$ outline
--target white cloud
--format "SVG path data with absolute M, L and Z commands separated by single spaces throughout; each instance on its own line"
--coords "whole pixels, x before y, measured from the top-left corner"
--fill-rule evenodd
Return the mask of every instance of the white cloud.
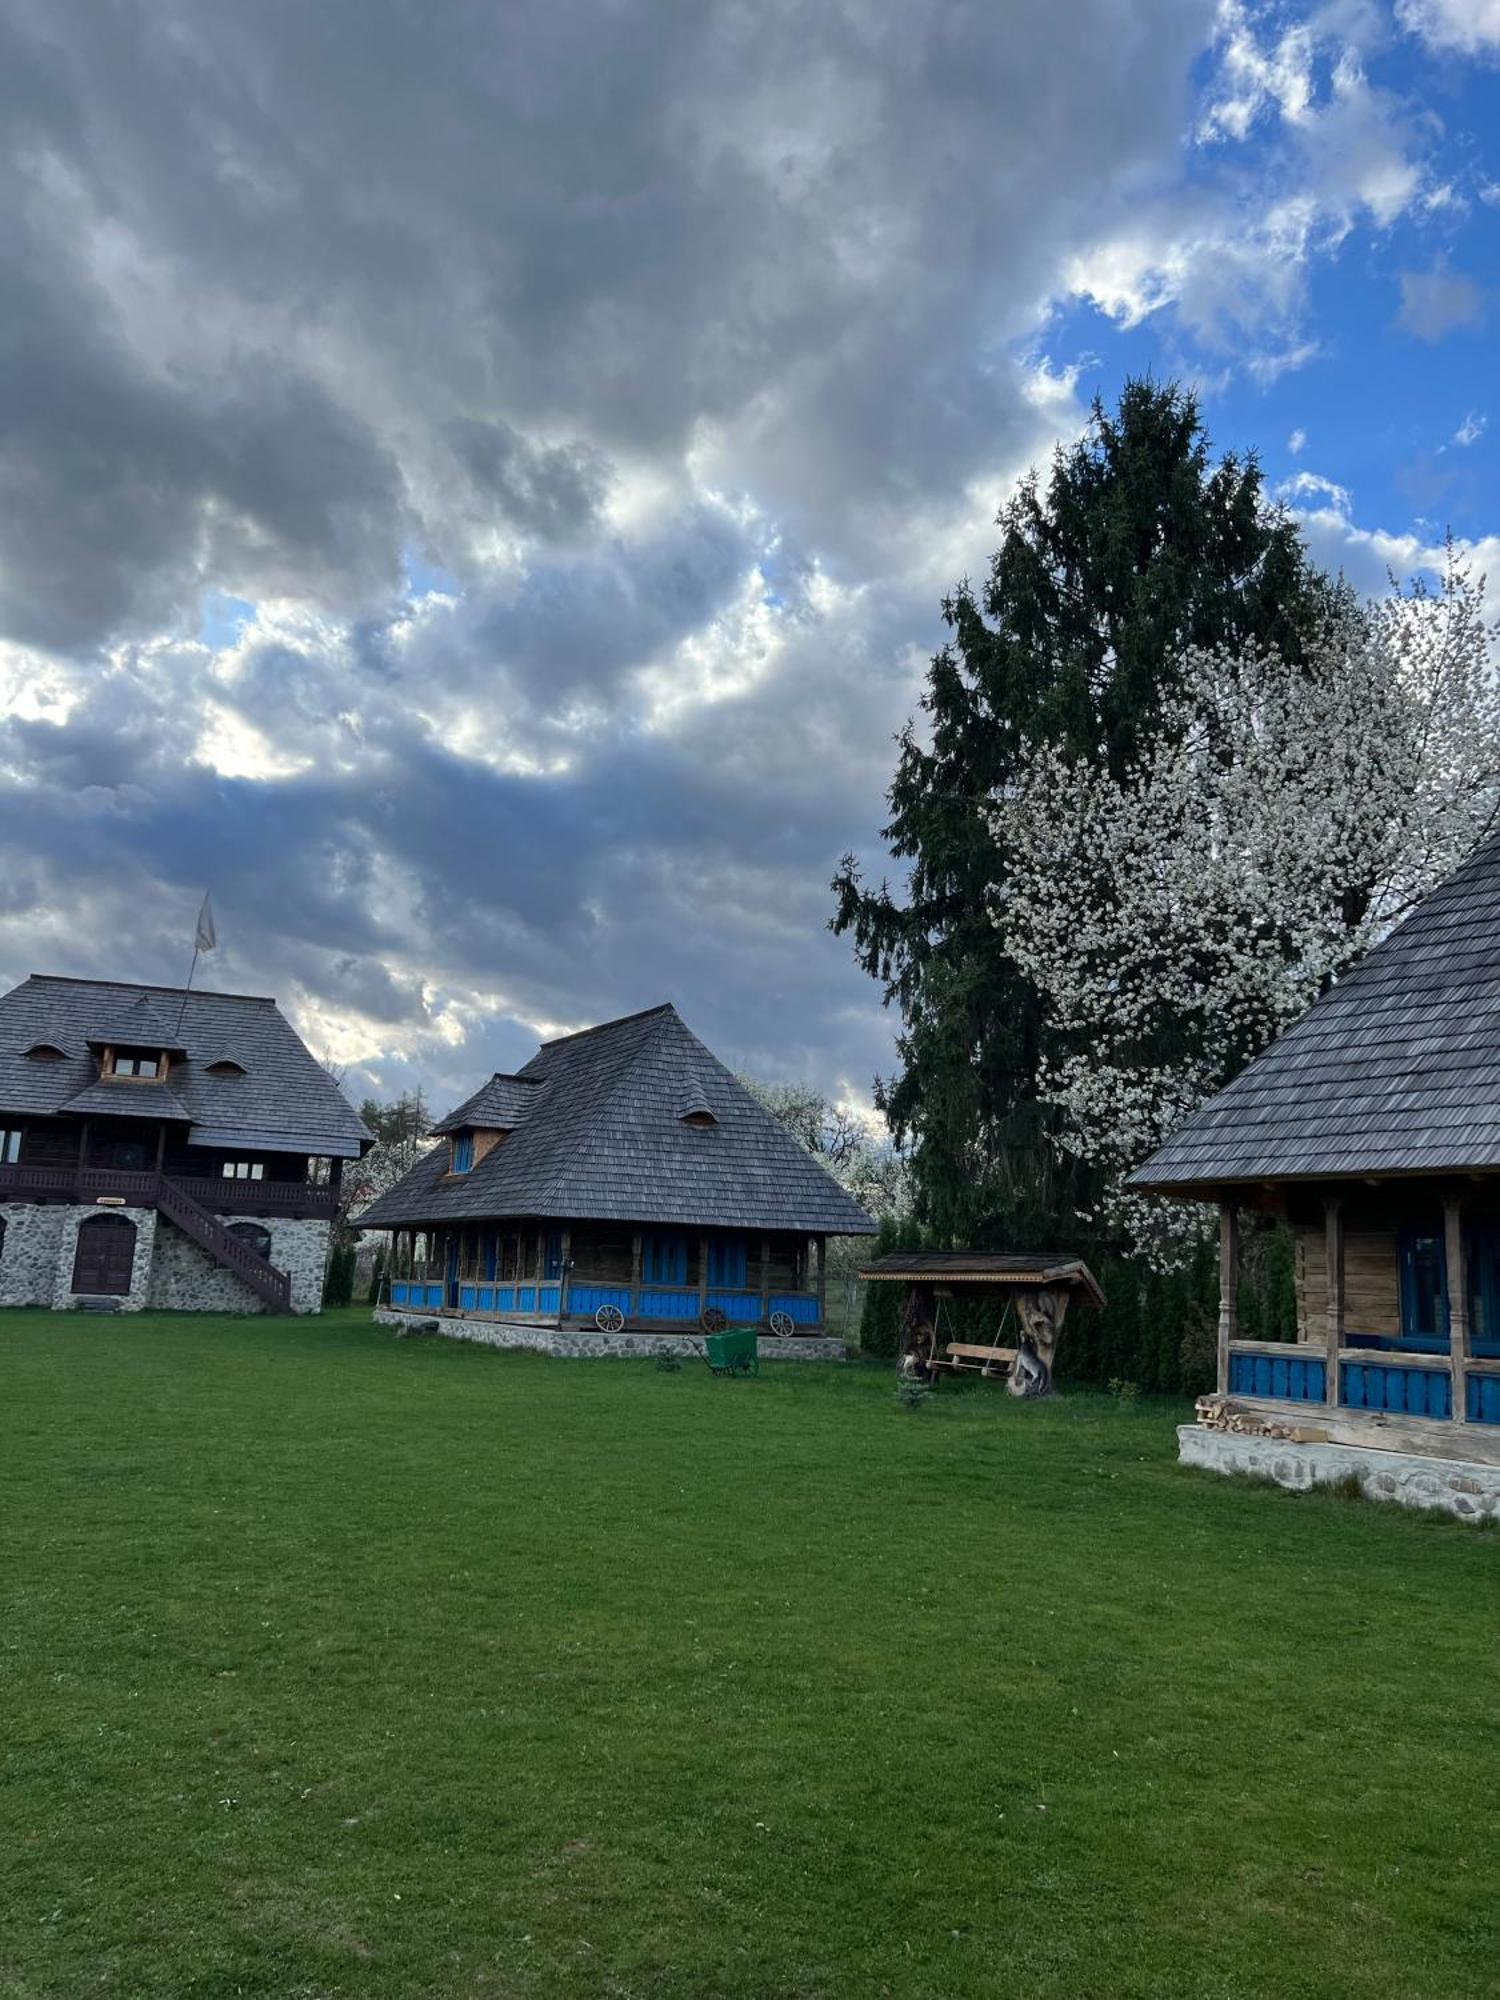
M 1475 444 L 1487 427 L 1487 415 L 1470 411 L 1454 434 L 1452 441 L 1456 446 L 1465 447 Z
M 1294 457 L 1299 456 L 1307 444 L 1307 435 L 1304 429 L 1298 427 L 1291 432 L 1287 440 L 1287 451 Z
M 1401 26 L 1434 48 L 1472 56 L 1500 52 L 1500 0 L 1397 0 L 1396 14 Z

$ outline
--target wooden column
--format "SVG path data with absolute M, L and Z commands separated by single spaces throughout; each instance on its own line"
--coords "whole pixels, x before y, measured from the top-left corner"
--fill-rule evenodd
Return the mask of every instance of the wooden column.
M 568 1301 L 571 1267 L 571 1230 L 565 1226 L 560 1232 L 560 1253 L 559 1302 L 558 1319 L 560 1324 L 566 1310 Z
M 1467 1370 L 1471 1339 L 1468 1304 L 1467 1268 L 1464 1243 L 1462 1202 L 1456 1196 L 1444 1202 L 1444 1223 L 1453 1422 L 1467 1422 L 1466 1394 Z
M 643 1233 L 637 1230 L 632 1237 L 631 1292 L 633 1309 L 639 1304 L 643 1258 Z
M 1229 1379 L 1229 1349 L 1237 1331 L 1237 1291 L 1239 1272 L 1239 1213 L 1233 1203 L 1225 1202 L 1220 1205 L 1220 1302 L 1217 1351 L 1217 1376 L 1219 1393 L 1227 1394 Z
M 826 1238 L 820 1235 L 815 1240 L 817 1316 L 820 1330 L 825 1326 L 826 1277 Z
M 1339 1354 L 1344 1342 L 1345 1298 L 1345 1239 L 1342 1200 L 1336 1196 L 1324 1200 L 1325 1222 L 1326 1308 L 1325 1331 L 1325 1402 L 1335 1408 L 1339 1401 Z
M 760 1323 L 765 1324 L 769 1319 L 771 1240 L 769 1236 L 761 1236 L 759 1289 L 760 1295 L 759 1317 Z
M 700 1319 L 706 1307 L 706 1298 L 708 1283 L 708 1255 L 709 1239 L 704 1235 L 700 1235 L 698 1242 L 699 1276 L 698 1287 L 698 1311 Z

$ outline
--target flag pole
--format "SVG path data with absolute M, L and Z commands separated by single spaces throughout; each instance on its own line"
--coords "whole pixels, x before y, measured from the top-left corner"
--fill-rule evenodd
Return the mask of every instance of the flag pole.
M 187 982 L 183 992 L 174 1034 L 180 1035 L 187 999 L 190 995 L 200 956 L 204 950 L 213 950 L 216 945 L 216 935 L 209 892 L 205 892 L 198 916 L 195 931 L 195 945 Z

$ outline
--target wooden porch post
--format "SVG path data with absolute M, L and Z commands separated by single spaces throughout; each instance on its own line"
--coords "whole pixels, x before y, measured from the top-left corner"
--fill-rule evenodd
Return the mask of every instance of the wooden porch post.
M 565 1226 L 560 1232 L 560 1266 L 558 1319 L 560 1324 L 567 1308 L 569 1299 L 571 1262 L 571 1229 Z
M 767 1324 L 769 1317 L 771 1238 L 764 1235 L 761 1238 L 759 1290 L 760 1294 L 759 1309 L 759 1319 L 761 1324 Z
M 698 1289 L 698 1312 L 700 1320 L 706 1308 L 706 1298 L 708 1283 L 708 1258 L 709 1240 L 706 1235 L 700 1235 L 698 1242 L 699 1274 Z
M 633 1310 L 638 1303 L 640 1294 L 643 1259 L 643 1233 L 637 1229 L 632 1236 L 631 1291 Z
M 1471 1332 L 1469 1320 L 1467 1274 L 1463 1230 L 1463 1212 L 1461 1199 L 1454 1197 L 1444 1202 L 1444 1219 L 1451 1380 L 1452 1420 L 1458 1423 L 1467 1422 L 1466 1391 Z
M 826 1238 L 820 1235 L 815 1238 L 817 1321 L 820 1331 L 825 1327 L 826 1277 Z
M 1237 1291 L 1239 1271 L 1239 1212 L 1232 1202 L 1225 1201 L 1220 1204 L 1220 1302 L 1217 1349 L 1217 1377 L 1219 1394 L 1228 1393 L 1230 1344 L 1237 1334 Z
M 1325 1220 L 1326 1307 L 1325 1336 L 1325 1403 L 1335 1408 L 1339 1401 L 1339 1354 L 1344 1342 L 1345 1300 L 1345 1237 L 1342 1200 L 1338 1197 L 1329 1197 L 1324 1200 Z

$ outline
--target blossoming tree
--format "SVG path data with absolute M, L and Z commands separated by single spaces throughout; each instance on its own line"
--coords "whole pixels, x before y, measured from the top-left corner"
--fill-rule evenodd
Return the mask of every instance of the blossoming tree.
M 1483 589 L 1450 548 L 1437 588 L 1396 589 L 1374 606 L 1343 605 L 1295 666 L 1268 648 L 1192 651 L 1154 742 L 1121 776 L 1047 746 L 1027 759 L 1018 781 L 992 803 L 996 829 L 1015 855 L 1014 871 L 990 909 L 1006 950 L 1044 995 L 1050 1030 L 1042 1090 L 1063 1115 L 1064 1144 L 1108 1173 L 1103 1211 L 1087 1219 L 1123 1233 L 1161 1264 L 1184 1253 L 1202 1226 L 1196 1209 L 1128 1195 L 1123 1178 L 1190 1111 L 1216 1091 L 1500 822 L 1500 695 L 1483 610 Z

